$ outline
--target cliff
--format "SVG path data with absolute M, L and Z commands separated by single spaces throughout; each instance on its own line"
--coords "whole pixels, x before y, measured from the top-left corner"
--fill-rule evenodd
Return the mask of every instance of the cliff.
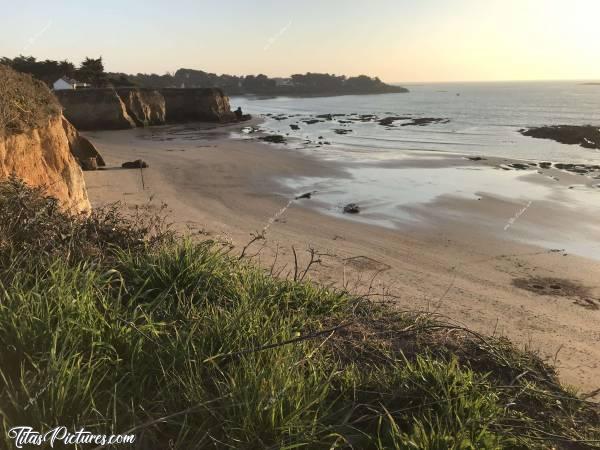
M 189 121 L 204 121 L 227 122 L 236 120 L 234 113 L 230 109 L 229 98 L 225 95 L 221 89 L 215 88 L 181 89 L 169 88 L 160 90 L 165 99 L 166 109 L 166 120 L 171 123 Z
M 63 107 L 63 112 L 66 118 L 79 130 L 116 129 L 121 129 L 132 128 L 136 126 L 135 121 L 129 116 L 126 106 L 114 89 L 84 89 L 80 90 L 66 90 L 56 91 L 55 94 Z
M 226 122 L 236 120 L 235 115 L 230 109 L 228 97 L 219 89 L 164 89 L 160 90 L 133 88 L 124 88 L 110 89 L 89 89 L 70 91 L 57 91 L 56 95 L 63 106 L 65 116 L 77 129 L 86 130 L 126 129 L 136 127 L 193 121 L 205 121 Z
M 90 204 L 81 169 L 70 149 L 84 145 L 76 143 L 78 134 L 75 130 L 70 131 L 75 143 L 71 145 L 63 124 L 63 120 L 58 102 L 45 85 L 28 75 L 20 74 L 0 64 L 0 178 L 6 178 L 15 175 L 31 185 L 45 187 L 48 194 L 58 199 L 63 207 L 72 213 L 90 211 Z
M 62 123 L 62 118 L 59 114 L 48 119 L 46 124 L 22 133 L 0 136 L 0 178 L 7 178 L 14 175 L 31 185 L 45 187 L 48 194 L 58 199 L 64 208 L 72 212 L 88 212 L 91 208 L 81 168 L 71 153 L 69 142 Z
M 69 143 L 69 147 L 72 154 L 80 163 L 89 158 L 95 158 L 97 165 L 102 167 L 106 165 L 104 159 L 92 143 L 86 138 L 80 135 L 78 131 L 75 128 L 66 118 L 62 117 L 62 125 Z

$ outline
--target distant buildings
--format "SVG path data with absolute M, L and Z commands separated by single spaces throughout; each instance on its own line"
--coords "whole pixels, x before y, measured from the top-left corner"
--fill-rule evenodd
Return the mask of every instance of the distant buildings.
M 55 91 L 62 90 L 72 90 L 90 87 L 90 84 L 74 80 L 67 77 L 61 77 L 53 83 L 53 88 Z
M 273 78 L 277 87 L 284 86 L 294 86 L 294 83 L 292 79 L 290 78 Z

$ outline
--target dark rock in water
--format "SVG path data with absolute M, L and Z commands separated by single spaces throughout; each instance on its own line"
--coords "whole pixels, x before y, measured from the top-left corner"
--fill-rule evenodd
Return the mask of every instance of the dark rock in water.
M 295 200 L 304 199 L 311 199 L 312 195 L 316 193 L 318 191 L 313 191 L 311 192 L 305 193 L 301 195 L 295 197 Z
M 285 137 L 281 135 L 266 135 L 268 136 L 261 137 L 258 139 L 271 143 L 285 143 L 286 141 Z
M 284 115 L 279 115 L 272 118 L 278 121 L 280 121 L 288 119 L 288 117 Z
M 293 130 L 298 130 L 301 128 L 298 125 L 294 124 L 290 124 L 290 128 Z
M 352 132 L 352 130 L 350 129 L 334 129 L 333 131 L 337 134 L 344 135 Z
M 350 203 L 343 207 L 343 212 L 349 214 L 357 214 L 360 212 L 360 208 L 358 204 L 354 203 Z
M 323 138 L 323 136 L 319 136 L 318 139 L 322 140 Z
M 445 118 L 416 118 L 411 120 L 411 121 L 407 123 L 401 124 L 401 126 L 425 126 L 431 124 L 438 123 L 445 124 L 450 122 L 450 120 Z
M 479 156 L 475 156 L 473 157 L 468 157 L 467 159 L 474 161 L 480 161 L 485 160 L 487 159 Z
M 528 164 L 524 163 L 512 163 L 508 165 L 510 167 L 517 170 L 526 170 L 530 168 Z
M 541 162 L 538 164 L 540 168 L 546 169 L 550 169 L 552 165 L 552 163 L 550 162 Z
M 313 119 L 307 119 L 309 120 L 305 120 L 301 121 L 303 122 L 310 125 L 313 124 L 322 122 L 321 120 Z
M 333 120 L 333 115 L 331 114 L 322 114 L 315 117 L 323 119 L 330 121 Z
M 550 139 L 564 144 L 579 145 L 582 147 L 592 149 L 600 149 L 600 128 L 595 126 L 587 125 L 583 126 L 561 125 L 549 126 L 528 128 L 519 130 L 520 133 L 526 136 L 542 139 Z
M 393 122 L 400 120 L 408 120 L 412 119 L 410 117 L 402 116 L 390 116 L 379 120 L 379 124 L 383 126 L 392 126 Z
M 121 165 L 122 168 L 131 169 L 135 169 L 148 168 L 149 166 L 146 162 L 140 159 L 138 159 L 138 160 L 126 162 Z

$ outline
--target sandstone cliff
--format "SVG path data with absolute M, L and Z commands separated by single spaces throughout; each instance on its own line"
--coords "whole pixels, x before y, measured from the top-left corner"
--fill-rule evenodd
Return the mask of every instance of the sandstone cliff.
M 121 129 L 132 128 L 136 126 L 135 121 L 131 118 L 127 112 L 126 106 L 114 89 L 84 89 L 80 90 L 66 90 L 56 91 L 55 93 L 63 108 L 63 112 L 65 116 L 78 130 Z
M 230 110 L 229 99 L 220 89 L 166 89 L 158 90 L 134 88 L 121 88 L 117 89 L 90 89 L 71 91 L 57 91 L 56 95 L 63 106 L 65 116 L 77 129 L 86 130 L 126 129 L 138 126 L 159 125 L 167 123 L 177 123 L 195 121 L 227 122 L 236 120 L 235 114 Z
M 156 90 L 146 89 L 119 89 L 116 91 L 125 106 L 127 114 L 132 118 L 137 126 L 159 125 L 165 123 L 166 112 L 165 107 L 165 100 L 162 94 Z
M 104 159 L 93 144 L 86 138 L 80 135 L 78 131 L 75 128 L 66 118 L 62 117 L 62 125 L 69 143 L 69 147 L 72 154 L 80 163 L 86 159 L 95 157 L 97 165 L 102 167 L 106 165 Z
M 229 99 L 221 90 L 216 88 L 196 89 L 172 89 L 164 89 L 161 91 L 165 99 L 166 109 L 166 116 L 167 122 L 202 121 L 206 121 L 227 122 L 235 120 L 235 114 L 230 110 Z
M 86 212 L 91 210 L 82 171 L 70 149 L 80 147 L 82 141 L 77 144 L 78 133 L 74 130 L 70 132 L 74 139 L 74 145 L 70 145 L 65 129 L 59 103 L 44 84 L 28 75 L 18 73 L 0 64 L 0 179 L 15 175 L 31 185 L 45 187 L 49 194 L 57 198 L 66 209 L 72 212 Z
M 15 175 L 31 185 L 44 186 L 49 195 L 55 197 L 60 201 L 64 208 L 75 213 L 82 212 L 87 212 L 91 209 L 83 176 L 82 170 L 71 153 L 68 139 L 62 124 L 62 118 L 59 114 L 48 119 L 45 125 L 20 133 L 0 136 L 0 179 Z

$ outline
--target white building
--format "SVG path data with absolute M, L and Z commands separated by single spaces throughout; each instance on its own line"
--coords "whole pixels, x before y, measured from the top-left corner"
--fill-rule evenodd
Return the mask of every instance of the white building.
M 62 77 L 53 83 L 53 88 L 55 91 L 62 90 L 71 90 L 90 87 L 91 86 L 87 83 L 80 82 L 66 77 Z

